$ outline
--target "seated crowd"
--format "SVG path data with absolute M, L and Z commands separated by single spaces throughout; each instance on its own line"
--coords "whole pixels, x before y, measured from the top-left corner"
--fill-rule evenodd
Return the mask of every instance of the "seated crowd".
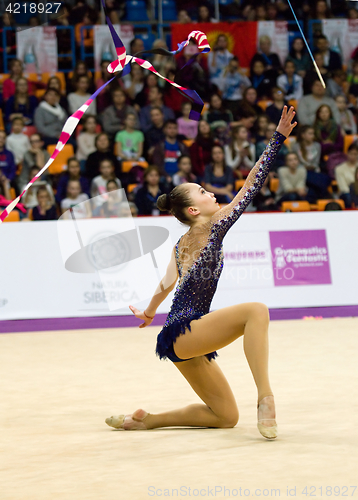
M 74 153 L 67 161 L 67 169 L 59 174 L 44 173 L 25 194 L 16 208 L 21 220 L 55 220 L 75 205 L 81 204 L 75 215 L 79 217 L 97 217 L 151 215 L 168 215 L 156 209 L 156 199 L 181 183 L 196 182 L 215 194 L 217 201 L 222 204 L 230 203 L 264 150 L 277 126 L 284 105 L 295 104 L 297 124 L 293 136 L 282 148 L 276 162 L 262 188 L 250 205 L 252 211 L 280 210 L 282 202 L 305 200 L 314 205 L 320 199 L 342 199 L 346 208 L 358 208 L 358 145 L 351 136 L 357 133 L 358 91 L 358 57 L 345 69 L 338 53 L 331 50 L 324 34 L 317 37 L 315 55 L 326 84 L 326 90 L 321 84 L 306 52 L 301 37 L 294 40 L 289 55 L 283 65 L 277 55 L 271 51 L 271 40 L 267 35 L 260 37 L 260 50 L 253 56 L 248 74 L 241 68 L 239 58 L 230 53 L 226 36 L 220 33 L 213 51 L 206 55 L 200 55 L 182 71 L 178 71 L 192 55 L 193 41 L 188 45 L 189 49 L 176 59 L 155 55 L 153 63 L 167 77 L 198 92 L 207 104 L 198 123 L 189 119 L 191 104 L 168 83 L 134 64 L 130 74 L 116 80 L 100 93 L 80 122 L 81 130 L 73 134 L 69 141 Z M 50 156 L 48 147 L 56 144 L 65 122 L 108 77 L 106 67 L 110 61 L 103 61 L 101 74 L 92 75 L 83 61 L 78 61 L 64 88 L 59 78 L 54 76 L 40 88 L 25 78 L 20 60 L 12 59 L 9 78 L 3 82 L 1 97 L 4 129 L 0 131 L 0 211 L 11 201 L 44 166 Z M 134 39 L 131 53 L 140 50 L 140 40 Z

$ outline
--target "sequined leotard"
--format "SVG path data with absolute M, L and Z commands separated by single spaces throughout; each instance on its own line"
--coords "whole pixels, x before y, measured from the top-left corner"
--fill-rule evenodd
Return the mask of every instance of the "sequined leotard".
M 176 260 L 179 276 L 179 280 L 166 321 L 157 338 L 156 353 L 161 359 L 169 358 L 173 362 L 185 361 L 175 355 L 173 344 L 178 336 L 185 333 L 186 326 L 191 331 L 190 322 L 208 313 L 223 267 L 222 241 L 226 233 L 243 212 L 248 205 L 261 188 L 272 164 L 285 138 L 282 134 L 275 132 L 257 163 L 251 170 L 243 187 L 231 202 L 216 212 L 209 221 L 192 228 L 179 239 L 175 246 Z M 205 354 L 209 360 L 214 359 L 217 355 L 217 351 Z

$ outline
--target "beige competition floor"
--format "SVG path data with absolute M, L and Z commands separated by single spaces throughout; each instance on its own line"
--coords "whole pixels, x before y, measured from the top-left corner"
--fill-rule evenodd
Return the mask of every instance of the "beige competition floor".
M 275 397 L 279 437 L 271 442 L 261 436 L 256 426 L 256 389 L 242 347 L 242 339 L 220 351 L 218 361 L 234 390 L 240 411 L 240 421 L 234 429 L 167 428 L 148 431 L 114 431 L 105 424 L 104 419 L 112 414 L 129 413 L 140 407 L 154 413 L 201 401 L 171 362 L 159 361 L 154 354 L 155 339 L 160 327 L 46 332 L 0 335 L 0 500 L 139 500 L 151 498 L 237 498 L 241 497 L 294 498 L 358 497 L 358 435 L 358 318 L 336 318 L 321 320 L 277 321 L 270 324 L 270 377 Z

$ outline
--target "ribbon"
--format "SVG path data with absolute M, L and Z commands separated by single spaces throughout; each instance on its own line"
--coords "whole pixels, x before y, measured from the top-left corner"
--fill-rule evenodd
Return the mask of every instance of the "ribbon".
M 21 198 L 31 186 L 49 167 L 63 148 L 73 133 L 80 120 L 92 102 L 102 90 L 116 78 L 124 75 L 130 72 L 131 64 L 135 62 L 145 69 L 149 70 L 175 87 L 180 93 L 191 101 L 192 107 L 189 117 L 194 120 L 199 121 L 204 104 L 198 94 L 194 91 L 181 86 L 163 76 L 155 70 L 151 63 L 143 59 L 137 57 L 141 52 L 133 56 L 127 54 L 124 46 L 107 15 L 106 20 L 116 49 L 117 59 L 109 64 L 107 68 L 108 73 L 117 73 L 96 91 L 78 110 L 69 117 L 65 123 L 53 154 L 45 165 L 25 187 L 22 193 L 6 207 L 0 215 L 0 222 L 1 224 L 18 203 Z M 197 42 L 198 48 L 201 52 L 207 52 L 211 50 L 206 36 L 203 32 L 197 31 L 192 31 L 184 42 L 180 43 L 176 51 L 167 51 L 163 49 L 158 49 L 147 52 L 160 53 L 167 55 L 175 55 L 188 45 L 191 37 Z M 105 11 L 104 0 L 101 0 Z

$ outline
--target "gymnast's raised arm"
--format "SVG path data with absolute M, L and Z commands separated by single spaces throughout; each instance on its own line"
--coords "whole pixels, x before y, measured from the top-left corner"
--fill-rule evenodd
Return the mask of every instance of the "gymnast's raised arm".
M 222 208 L 213 215 L 211 219 L 211 223 L 220 227 L 219 233 L 223 237 L 231 226 L 240 216 L 251 201 L 261 188 L 269 172 L 270 167 L 276 158 L 277 154 L 285 139 L 289 136 L 293 129 L 297 124 L 297 122 L 291 123 L 295 113 L 293 106 L 288 111 L 286 106 L 284 106 L 279 124 L 271 139 L 267 145 L 265 150 L 250 172 L 243 187 L 230 203 Z

